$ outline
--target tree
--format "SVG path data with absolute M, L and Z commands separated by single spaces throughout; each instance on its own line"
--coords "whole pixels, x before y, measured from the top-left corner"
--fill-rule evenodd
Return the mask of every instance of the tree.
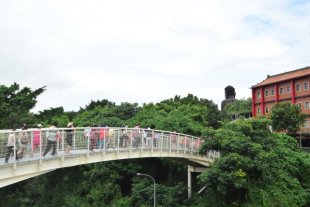
M 250 117 L 252 108 L 252 99 L 250 98 L 246 98 L 248 99 L 244 99 L 236 100 L 226 105 L 225 106 L 223 111 L 228 118 L 232 120 L 241 117 Z
M 34 115 L 29 111 L 34 107 L 37 102 L 36 97 L 45 91 L 45 86 L 32 91 L 29 87 L 20 88 L 19 84 L 15 83 L 8 87 L 4 85 L 0 85 L 0 128 L 9 128 L 21 126 L 22 123 L 32 124 L 34 120 Z
M 303 114 L 300 107 L 296 105 L 292 105 L 291 103 L 280 103 L 275 105 L 272 109 L 271 117 L 270 117 L 272 121 L 272 128 L 277 131 L 285 131 L 289 133 L 290 134 L 294 134 L 304 123 L 307 115 Z
M 203 206 L 216 206 L 220 207 L 233 206 L 280 206 L 284 207 L 299 206 L 308 206 L 310 198 L 309 188 L 310 182 L 308 179 L 310 175 L 310 156 L 301 151 L 298 147 L 295 139 L 285 134 L 272 133 L 268 128 L 269 120 L 265 118 L 256 118 L 247 120 L 241 119 L 228 123 L 218 130 L 208 129 L 205 133 L 205 140 L 200 153 L 204 153 L 208 150 L 220 150 L 221 156 L 209 168 L 199 176 L 201 183 L 206 186 L 205 204 Z

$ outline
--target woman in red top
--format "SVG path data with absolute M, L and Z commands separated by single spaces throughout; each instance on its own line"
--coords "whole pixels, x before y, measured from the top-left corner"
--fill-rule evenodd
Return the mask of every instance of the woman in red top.
M 41 149 L 38 147 L 40 147 L 41 139 L 41 130 L 42 126 L 43 125 L 39 124 L 37 125 L 37 129 L 33 131 L 33 135 L 32 146 L 31 156 L 33 156 L 33 152 L 37 149 Z

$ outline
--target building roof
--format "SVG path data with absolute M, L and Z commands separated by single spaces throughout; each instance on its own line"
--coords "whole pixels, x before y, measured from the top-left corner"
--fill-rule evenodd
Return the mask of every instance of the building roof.
M 307 67 L 291 71 L 274 75 L 270 76 L 268 75 L 266 79 L 259 83 L 251 87 L 252 88 L 256 88 L 258 87 L 267 85 L 281 82 L 293 79 L 300 78 L 305 76 L 310 75 L 310 66 L 307 66 Z

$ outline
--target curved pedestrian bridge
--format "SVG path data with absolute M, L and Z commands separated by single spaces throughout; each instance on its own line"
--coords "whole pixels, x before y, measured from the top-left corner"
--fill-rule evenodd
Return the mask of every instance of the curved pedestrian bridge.
M 149 158 L 167 158 L 177 160 L 191 166 L 208 166 L 210 162 L 213 162 L 215 157 L 219 157 L 219 153 L 215 151 L 210 151 L 204 156 L 198 155 L 199 148 L 203 141 L 201 138 L 189 135 L 166 131 L 136 128 L 129 128 L 87 127 L 85 128 L 53 128 L 18 130 L 14 131 L 10 130 L 4 130 L 0 131 L 1 150 L 0 167 L 0 187 L 5 186 L 61 168 L 69 167 L 86 164 L 100 162 L 126 159 Z M 11 133 L 11 139 L 14 138 L 14 145 L 10 148 L 17 150 L 12 150 L 10 155 L 7 145 L 8 138 Z M 28 144 L 21 144 L 21 138 L 27 134 Z M 22 149 L 24 155 L 17 160 L 18 154 L 19 156 Z M 49 145 L 50 149 L 44 157 L 43 155 Z M 54 136 L 55 140 L 50 139 L 51 134 Z M 55 147 L 55 154 L 53 154 L 53 147 Z M 4 161 L 7 156 L 8 162 Z

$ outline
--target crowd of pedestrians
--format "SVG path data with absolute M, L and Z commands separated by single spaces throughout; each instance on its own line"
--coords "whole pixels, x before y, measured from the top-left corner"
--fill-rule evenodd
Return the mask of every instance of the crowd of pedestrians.
M 114 131 L 114 129 L 110 128 L 106 125 L 99 125 L 87 126 L 83 128 L 83 131 L 77 131 L 71 121 L 64 130 L 59 130 L 56 123 L 50 124 L 47 128 L 43 128 L 42 124 L 38 124 L 36 127 L 29 130 L 26 124 L 23 125 L 20 130 L 14 129 L 11 130 L 8 135 L 6 148 L 5 163 L 8 163 L 10 157 L 20 160 L 26 156 L 32 157 L 36 154 L 40 154 L 43 158 L 51 151 L 51 156 L 55 156 L 59 150 L 63 150 L 65 155 L 70 155 L 78 135 L 81 139 L 80 141 L 84 143 L 84 149 L 88 149 L 90 152 L 94 152 L 96 149 L 100 151 L 110 148 L 129 148 L 136 149 L 140 147 L 147 148 L 160 148 L 163 143 L 163 132 L 153 130 L 149 127 L 145 129 L 141 129 L 139 124 L 130 130 L 127 125 L 123 125 L 118 131 Z M 201 139 L 192 139 L 185 135 L 178 135 L 174 130 L 169 136 L 164 139 L 168 140 L 166 145 L 173 149 L 198 149 L 201 141 Z

